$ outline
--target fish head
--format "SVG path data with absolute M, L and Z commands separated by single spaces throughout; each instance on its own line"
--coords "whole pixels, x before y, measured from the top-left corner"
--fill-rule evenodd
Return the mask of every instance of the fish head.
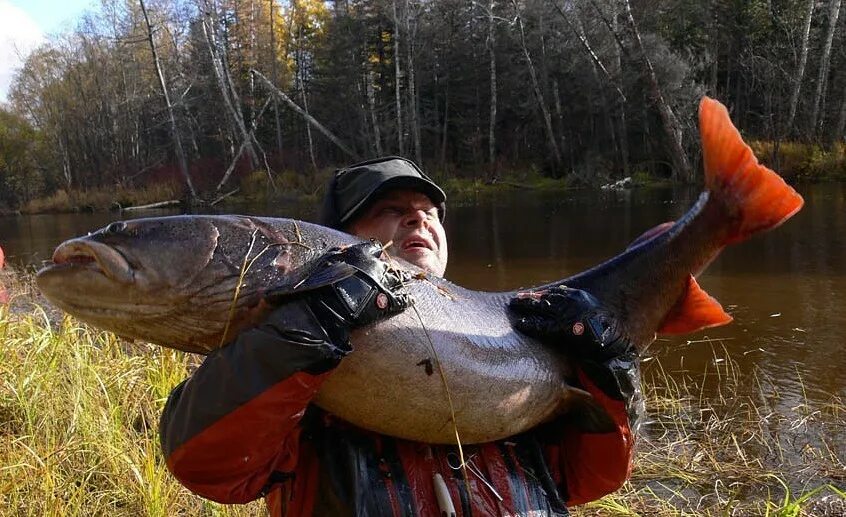
M 219 341 L 265 313 L 267 308 L 261 302 L 263 291 L 278 284 L 295 262 L 292 256 L 297 252 L 288 240 L 249 217 L 219 216 L 177 216 L 118 221 L 88 235 L 65 241 L 55 249 L 52 263 L 37 273 L 38 286 L 47 298 L 64 310 L 84 321 L 124 336 L 188 350 L 207 351 L 219 346 Z

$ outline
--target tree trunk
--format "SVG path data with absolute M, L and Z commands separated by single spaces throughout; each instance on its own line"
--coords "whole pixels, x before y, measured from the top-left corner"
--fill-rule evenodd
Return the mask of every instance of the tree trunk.
M 181 172 L 188 188 L 192 199 L 196 198 L 197 194 L 190 176 L 179 132 L 164 75 L 160 63 L 153 36 L 153 31 L 149 19 L 144 0 L 138 0 L 144 17 L 147 30 L 147 36 L 160 85 L 166 103 L 174 146 Z
M 59 146 L 61 151 L 62 161 L 62 170 L 66 188 L 70 189 L 73 184 L 73 180 L 71 171 L 70 158 L 67 149 L 67 145 L 62 142 L 63 138 L 59 138 Z
M 265 85 L 269 90 L 281 100 L 287 104 L 296 112 L 302 116 L 313 126 L 322 133 L 340 149 L 355 160 L 360 160 L 360 157 L 330 131 L 307 112 L 301 108 L 283 92 L 277 88 L 262 74 L 256 70 L 249 71 L 258 77 Z
M 250 0 L 249 13 L 249 38 L 248 59 L 249 63 L 248 67 L 256 66 L 257 62 L 256 53 L 256 15 L 255 0 Z M 247 127 L 252 127 L 255 116 L 256 117 L 254 109 L 255 97 L 255 85 L 253 77 L 251 75 L 248 80 L 249 88 L 249 99 L 246 105 L 248 115 L 246 121 Z
M 588 39 L 578 15 L 574 23 L 564 10 L 556 4 L 555 7 L 570 29 L 580 42 L 583 48 L 592 61 L 594 74 L 598 75 L 597 70 L 601 71 L 608 84 L 613 87 L 616 93 L 616 100 L 615 105 L 619 107 L 620 113 L 619 125 L 614 119 L 605 100 L 605 90 L 600 91 L 605 115 L 611 136 L 615 152 L 619 152 L 620 161 L 624 177 L 629 176 L 628 149 L 625 109 L 627 99 L 622 90 L 621 56 L 619 46 L 613 46 L 613 53 L 611 62 L 614 69 L 613 75 L 593 49 Z M 608 25 L 612 32 L 618 30 L 614 25 Z M 612 23 L 616 23 L 616 16 L 612 16 Z
M 305 87 L 305 73 L 303 63 L 302 23 L 297 25 L 296 32 L 296 51 L 295 55 L 296 67 L 296 85 L 301 101 L 303 109 L 308 116 L 309 112 Z M 309 156 L 313 169 L 317 169 L 316 159 L 315 159 L 313 138 L 310 125 L 306 122 L 306 128 Z M 299 2 L 293 0 L 292 4 L 296 13 L 299 9 Z
M 412 138 L 412 142 L 414 146 L 414 154 L 416 163 L 422 166 L 422 154 L 420 134 L 419 113 L 419 102 L 416 81 L 414 63 L 414 51 L 416 36 L 416 18 L 412 25 L 412 10 L 408 0 L 406 0 L 406 34 L 407 38 L 406 51 L 407 51 L 406 66 L 408 72 L 409 114 L 409 124 L 411 128 Z
M 402 115 L 401 90 L 400 46 L 400 25 L 397 10 L 397 0 L 393 0 L 393 8 L 394 30 L 393 38 L 394 42 L 395 85 L 396 118 L 397 130 L 398 153 L 401 157 L 405 153 L 404 148 Z
M 673 176 L 678 180 L 689 183 L 694 178 L 684 150 L 682 129 L 674 113 L 664 97 L 652 64 L 646 53 L 635 21 L 632 12 L 629 0 L 623 0 L 623 6 L 625 10 L 625 19 L 631 34 L 635 52 L 641 65 L 643 73 L 648 83 L 650 97 L 658 109 L 664 131 L 669 143 L 671 159 L 674 167 Z
M 619 116 L 617 127 L 624 177 L 630 176 L 628 129 L 627 116 L 626 117 L 627 99 L 624 90 L 622 63 L 622 48 L 617 45 L 613 45 L 613 52 L 612 61 L 613 71 L 612 76 L 617 78 L 617 82 L 616 89 L 619 95 L 620 102 L 618 102 Z M 615 14 L 613 25 L 615 33 L 618 29 L 618 22 Z
M 229 166 L 215 189 L 216 192 L 220 192 L 223 187 L 229 179 L 237 164 L 239 158 L 243 152 L 246 146 L 251 141 L 242 141 L 240 146 L 237 152 L 235 152 Z M 253 119 L 251 123 L 250 135 L 250 139 L 252 139 L 258 123 L 268 106 L 275 97 L 274 95 L 268 98 L 259 112 Z M 270 184 L 275 188 L 272 177 L 267 169 L 267 173 Z M 254 79 L 251 74 L 251 80 L 255 80 Z
M 529 73 L 536 101 L 542 114 L 547 139 L 556 169 L 560 170 L 562 162 L 560 152 L 555 137 L 552 125 L 550 112 L 542 95 L 534 65 L 527 47 L 524 28 L 518 5 L 516 1 L 512 0 L 515 10 L 521 45 L 522 49 Z
M 377 156 L 382 156 L 383 152 L 381 142 L 381 133 L 378 119 L 376 111 L 376 105 L 374 85 L 375 79 L 373 70 L 368 70 L 365 77 L 366 85 L 366 93 L 368 104 L 368 108 L 374 135 L 374 146 Z
M 813 135 L 819 135 L 823 123 L 822 119 L 825 117 L 820 117 L 820 112 L 825 110 L 825 101 L 830 65 L 830 58 L 832 45 L 837 26 L 836 26 L 840 8 L 841 0 L 830 0 L 827 32 L 820 63 L 816 92 L 811 117 L 811 130 Z
M 218 45 L 215 33 L 215 26 L 213 18 L 212 6 L 206 3 L 206 13 L 202 21 L 202 27 L 210 55 L 213 70 L 215 74 L 224 104 L 233 123 L 233 133 L 241 136 L 239 141 L 247 141 L 246 150 L 252 166 L 255 167 L 259 162 L 258 157 L 248 136 L 246 128 L 237 103 L 235 93 L 230 87 L 232 83 L 225 57 L 218 53 Z
M 837 125 L 835 131 L 832 136 L 832 143 L 841 140 L 846 141 L 846 92 L 845 92 L 842 99 Z
M 233 112 L 238 129 L 242 138 L 252 140 L 248 136 L 247 124 L 245 123 L 241 108 L 242 104 L 239 95 L 231 76 L 227 48 L 228 35 L 224 33 L 224 43 L 218 47 L 222 73 L 229 92 L 232 98 L 232 103 L 235 108 Z M 259 163 L 258 155 L 251 141 L 247 145 L 246 150 L 251 163 L 252 168 L 258 167 Z
M 805 73 L 809 48 L 809 40 L 810 30 L 814 8 L 816 0 L 809 0 L 806 6 L 801 45 L 800 60 L 794 78 L 794 82 L 789 107 L 788 119 L 784 128 L 784 135 L 788 136 L 792 131 L 798 104 L 802 81 Z
M 278 84 L 278 67 L 277 50 L 275 40 L 275 25 L 274 27 L 275 17 L 274 10 L 275 4 L 275 0 L 269 0 L 270 14 L 270 35 L 271 57 L 271 62 L 272 78 L 273 84 Z M 278 103 L 276 96 L 272 96 L 273 100 L 273 105 L 275 125 L 276 147 L 277 154 L 281 152 L 282 146 L 281 126 L 279 114 Z
M 440 154 L 440 159 L 441 167 L 445 169 L 446 163 L 446 158 L 448 138 L 447 139 L 448 131 L 449 107 L 449 81 L 446 81 L 444 108 L 444 114 L 441 135 L 442 136 Z
M 497 73 L 495 47 L 495 19 L 494 14 L 495 0 L 490 0 L 488 7 L 488 33 L 487 44 L 489 52 L 490 88 L 490 109 L 489 124 L 488 147 L 488 162 L 491 169 L 490 174 L 494 173 L 494 167 L 496 156 L 496 141 L 495 134 L 497 111 Z

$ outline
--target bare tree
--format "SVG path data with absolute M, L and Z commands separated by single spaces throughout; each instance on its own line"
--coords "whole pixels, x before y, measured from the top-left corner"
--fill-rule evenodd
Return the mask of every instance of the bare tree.
M 216 192 L 220 192 L 229 179 L 236 166 L 239 159 L 249 141 L 242 141 L 238 150 L 234 155 L 229 166 L 215 189 Z M 256 127 L 264 112 L 269 105 L 276 97 L 275 95 L 270 95 L 259 112 L 251 121 L 250 135 L 251 139 L 254 138 L 254 134 Z M 266 171 L 269 182 L 275 191 L 275 186 L 269 168 Z M 253 79 L 253 74 L 251 74 L 251 79 Z
M 832 44 L 836 30 L 836 26 L 840 8 L 841 0 L 830 0 L 828 16 L 828 26 L 819 68 L 816 92 L 811 117 L 811 129 L 814 134 L 817 134 L 822 125 L 819 115 L 821 110 L 825 110 L 825 100 L 830 64 L 830 59 Z
M 594 50 L 588 39 L 581 21 L 578 16 L 574 22 L 570 17 L 558 4 L 554 4 L 556 9 L 567 25 L 580 42 L 582 47 L 592 61 L 594 74 L 598 75 L 597 70 L 601 71 L 608 84 L 614 88 L 617 99 L 614 105 L 619 107 L 620 117 L 620 128 L 619 133 L 609 111 L 608 103 L 605 99 L 604 89 L 599 92 L 603 100 L 602 104 L 605 111 L 608 124 L 615 151 L 619 151 L 624 176 L 629 176 L 628 147 L 625 117 L 625 107 L 627 100 L 622 88 L 620 50 L 618 46 L 613 47 L 615 52 L 612 58 L 612 62 L 616 71 L 615 76 L 610 72 L 602 60 Z
M 801 87 L 806 67 L 809 48 L 809 37 L 814 8 L 816 0 L 808 0 L 805 10 L 799 63 L 795 74 L 793 78 L 794 82 L 790 99 L 788 119 L 785 125 L 784 132 L 785 136 L 789 135 L 792 130 L 795 118 Z
M 406 62 L 406 66 L 408 74 L 408 92 L 409 100 L 408 104 L 409 116 L 409 124 L 411 129 L 415 160 L 417 163 L 422 165 L 422 152 L 420 134 L 419 111 L 419 105 L 415 73 L 415 60 L 414 53 L 417 29 L 417 9 L 419 5 L 412 6 L 411 3 L 415 0 L 406 0 L 405 4 L 406 39 L 407 37 L 406 49 L 407 55 Z
M 650 95 L 659 113 L 664 131 L 670 147 L 670 156 L 674 167 L 673 174 L 676 179 L 686 182 L 691 182 L 693 175 L 683 145 L 683 136 L 682 129 L 672 109 L 664 96 L 653 66 L 644 48 L 638 27 L 634 18 L 629 0 L 622 0 L 622 4 L 625 14 L 624 19 L 628 28 L 636 57 L 641 66 L 643 73 L 647 80 Z
M 496 41 L 494 9 L 496 4 L 496 0 L 490 0 L 487 11 L 488 19 L 488 33 L 486 43 L 489 53 L 490 87 L 490 108 L 489 123 L 488 146 L 488 163 L 492 170 L 496 159 L 496 134 L 495 130 L 496 126 L 497 108 L 497 78 L 496 55 Z M 490 173 L 493 174 L 493 169 Z
M 368 109 L 374 134 L 373 136 L 374 140 L 373 145 L 378 157 L 383 154 L 381 140 L 381 133 L 380 126 L 376 111 L 376 103 L 374 87 L 375 78 L 373 70 L 368 70 L 365 76 L 366 88 L 366 93 L 368 105 Z
M 168 113 L 171 129 L 171 133 L 176 154 L 179 162 L 180 170 L 184 178 L 192 199 L 196 198 L 197 194 L 190 176 L 179 132 L 164 75 L 159 59 L 153 36 L 153 29 L 143 0 L 138 0 L 144 17 L 147 30 L 147 38 L 150 46 L 153 59 L 159 81 L 165 101 Z
M 350 156 L 357 160 L 361 158 L 330 131 L 306 111 L 299 106 L 289 97 L 274 85 L 262 74 L 256 70 L 251 70 L 250 73 L 256 75 L 268 89 L 272 93 L 303 117 L 310 124 L 321 132 L 340 149 Z
M 270 12 L 270 37 L 272 78 L 273 84 L 278 84 L 278 60 L 275 36 L 276 29 L 274 25 L 275 21 L 275 13 L 274 8 L 276 4 L 275 0 L 268 0 Z M 281 127 L 279 114 L 278 103 L 276 96 L 272 96 L 274 113 L 276 142 L 276 151 L 281 153 L 282 147 Z
M 394 32 L 393 36 L 394 52 L 393 56 L 395 68 L 395 92 L 396 114 L 397 133 L 398 151 L 399 155 L 404 155 L 404 145 L 402 115 L 401 88 L 400 46 L 400 25 L 397 6 L 397 0 L 393 0 L 393 10 Z
M 837 125 L 835 130 L 832 136 L 832 141 L 842 140 L 846 141 L 846 133 L 843 131 L 846 131 L 846 92 L 844 92 L 841 103 Z
M 512 4 L 515 10 L 515 18 L 519 31 L 519 35 L 521 46 L 529 74 L 535 98 L 542 115 L 547 138 L 547 142 L 551 152 L 556 169 L 560 169 L 562 161 L 552 125 L 550 112 L 543 97 L 538 80 L 536 70 L 529 52 L 525 36 L 525 32 L 520 9 L 516 1 L 512 0 Z
M 292 4 L 294 11 L 294 23 L 296 23 L 295 54 L 296 71 L 295 82 L 297 90 L 300 96 L 300 100 L 302 104 L 302 108 L 307 115 L 309 111 L 305 85 L 306 83 L 306 58 L 305 54 L 303 29 L 307 19 L 302 11 L 298 0 L 292 0 Z M 314 143 L 310 125 L 306 123 L 306 133 L 308 144 L 309 157 L 313 168 L 317 168 L 316 160 L 314 152 Z
M 240 141 L 247 142 L 245 149 L 250 160 L 252 168 L 260 164 L 257 154 L 253 145 L 240 110 L 240 104 L 225 57 L 225 49 L 218 42 L 216 34 L 216 26 L 215 15 L 212 4 L 205 0 L 205 14 L 202 19 L 202 27 L 211 59 L 212 66 L 224 104 L 234 127 L 232 135 L 238 135 Z

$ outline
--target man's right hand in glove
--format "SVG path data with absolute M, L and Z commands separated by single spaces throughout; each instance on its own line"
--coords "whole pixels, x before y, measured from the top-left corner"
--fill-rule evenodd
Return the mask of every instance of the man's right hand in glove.
M 393 269 L 382 258 L 382 245 L 375 240 L 340 248 L 333 248 L 307 266 L 292 287 L 268 292 L 265 297 L 266 302 L 276 307 L 256 330 L 275 333 L 281 338 L 323 356 L 324 360 L 308 370 L 317 371 L 330 369 L 351 350 L 349 335 L 351 329 L 363 326 L 402 311 L 412 304 L 409 295 L 401 292 L 403 281 L 407 279 L 404 273 Z

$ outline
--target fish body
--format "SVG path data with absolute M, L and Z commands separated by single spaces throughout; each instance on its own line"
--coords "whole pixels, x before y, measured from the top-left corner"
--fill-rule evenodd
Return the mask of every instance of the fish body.
M 567 384 L 572 375 L 570 363 L 560 349 L 534 340 L 512 329 L 507 303 L 517 292 L 488 293 L 469 290 L 424 273 L 412 265 L 396 259 L 395 266 L 411 271 L 413 278 L 403 287 L 415 301 L 412 309 L 351 332 L 353 349 L 322 387 L 314 402 L 328 411 L 359 426 L 392 436 L 431 443 L 455 443 L 456 429 L 464 443 L 484 442 L 512 436 L 569 411 L 576 418 L 597 417 L 598 406 L 582 391 Z M 38 285 L 49 299 L 77 318 L 120 335 L 192 352 L 207 353 L 229 342 L 236 333 L 259 322 L 270 309 L 263 300 L 266 291 L 293 290 L 303 268 L 330 248 L 361 241 L 342 232 L 295 220 L 236 216 L 178 216 L 116 222 L 97 232 L 61 244 L 54 254 L 54 264 L 38 272 Z M 716 301 L 699 288 L 694 279 L 725 246 L 782 223 L 802 207 L 802 198 L 775 173 L 758 164 L 719 103 L 706 98 L 699 107 L 707 190 L 683 218 L 644 235 L 621 254 L 584 273 L 539 288 L 563 285 L 588 290 L 616 317 L 640 350 L 653 341 L 657 332 L 683 333 L 731 321 Z

